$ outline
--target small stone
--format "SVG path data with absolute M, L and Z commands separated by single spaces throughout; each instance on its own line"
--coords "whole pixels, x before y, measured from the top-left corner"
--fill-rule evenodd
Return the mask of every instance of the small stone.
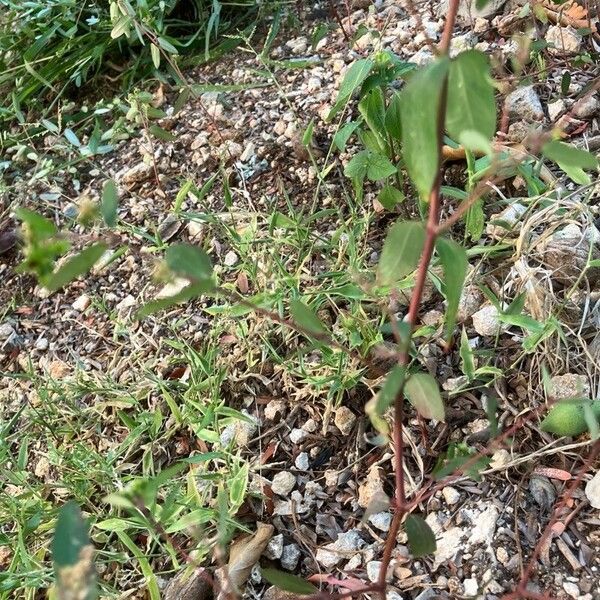
M 264 413 L 265 419 L 270 420 L 274 420 L 278 414 L 283 414 L 286 406 L 285 402 L 281 400 L 272 400 L 266 405 Z
M 381 568 L 381 561 L 369 561 L 366 565 L 366 570 L 368 579 L 372 582 L 378 582 L 379 575 Z
M 385 511 L 383 512 L 379 512 L 369 516 L 369 522 L 376 528 L 381 531 L 386 532 L 389 530 L 392 520 L 392 516 L 389 512 Z
M 126 171 L 120 178 L 120 182 L 125 185 L 131 185 L 136 183 L 140 183 L 150 178 L 153 174 L 153 166 L 144 162 L 141 162 Z
M 427 65 L 434 61 L 434 57 L 431 51 L 425 46 L 424 46 L 409 58 L 409 62 L 415 63 L 417 65 L 422 67 Z
M 136 299 L 130 294 L 126 296 L 116 305 L 116 309 L 119 311 L 125 310 L 132 307 L 136 305 L 137 303 Z
M 294 475 L 289 472 L 284 471 L 276 474 L 273 478 L 271 486 L 273 493 L 277 494 L 281 496 L 286 496 L 290 494 L 294 487 L 296 483 L 296 479 Z
M 338 534 L 337 540 L 318 549 L 316 553 L 316 560 L 326 568 L 332 568 L 344 559 L 350 554 L 356 552 L 364 546 L 364 541 L 360 536 L 358 530 L 354 529 Z
M 451 486 L 447 486 L 442 489 L 442 494 L 446 502 L 449 506 L 453 506 L 459 502 L 461 497 L 460 492 Z
M 545 39 L 548 44 L 548 53 L 556 55 L 567 55 L 578 54 L 581 49 L 581 37 L 577 34 L 576 30 L 569 26 L 565 27 L 557 25 L 553 25 L 548 28 Z
M 506 449 L 501 449 L 494 452 L 491 458 L 490 463 L 490 467 L 495 469 L 499 469 L 504 467 L 509 464 L 510 460 L 510 454 Z
M 486 233 L 496 240 L 505 240 L 507 236 L 514 232 L 517 228 L 522 216 L 526 213 L 527 207 L 521 203 L 513 202 L 509 206 L 499 213 L 491 215 L 490 222 L 486 227 Z
M 509 115 L 514 117 L 521 118 L 527 121 L 540 121 L 544 119 L 544 114 L 542 105 L 539 97 L 533 85 L 519 87 L 508 95 L 506 99 L 506 104 Z
M 310 77 L 307 83 L 307 88 L 308 92 L 314 92 L 318 90 L 322 87 L 322 82 L 320 81 L 322 80 L 317 77 Z
M 469 540 L 470 544 L 486 543 L 489 547 L 492 543 L 497 524 L 498 516 L 498 509 L 492 505 L 482 512 L 478 513 L 472 517 L 473 527 Z
M 301 426 L 303 430 L 309 433 L 315 433 L 318 427 L 317 423 L 314 419 L 310 418 Z
M 3 340 L 10 338 L 14 333 L 15 335 L 15 331 L 13 327 L 10 323 L 6 322 L 1 324 L 0 325 L 0 339 Z
M 551 401 L 559 401 L 572 398 L 590 397 L 590 386 L 586 375 L 568 373 L 551 377 L 549 394 Z
M 50 463 L 46 457 L 42 456 L 37 463 L 34 469 L 34 475 L 40 478 L 45 478 L 49 475 L 50 467 Z
M 232 442 L 239 446 L 246 446 L 254 435 L 258 427 L 256 420 L 249 414 L 245 413 L 250 420 L 236 420 L 231 423 L 229 423 L 221 433 L 220 437 L 220 441 L 223 446 L 227 446 Z
M 437 310 L 431 310 L 426 313 L 422 316 L 422 321 L 424 325 L 433 326 L 437 325 L 442 321 L 444 317 L 443 313 Z
M 301 471 L 307 471 L 310 466 L 309 455 L 305 452 L 301 452 L 296 458 L 294 463 L 297 469 Z
M 442 386 L 445 391 L 451 392 L 455 392 L 463 386 L 469 382 L 466 376 L 460 376 L 453 378 L 449 378 L 444 382 L 443 382 Z
M 157 231 L 160 237 L 163 242 L 171 240 L 179 231 L 182 227 L 182 223 L 177 216 L 173 214 L 169 214 L 159 225 Z
M 35 344 L 35 349 L 41 351 L 45 351 L 47 350 L 49 346 L 49 342 L 47 338 L 42 337 L 37 340 Z
M 507 551 L 504 547 L 498 547 L 496 550 L 496 557 L 501 564 L 504 565 L 508 564 L 508 563 L 510 559 L 509 555 Z
M 461 528 L 457 527 L 453 527 L 444 531 L 438 536 L 436 536 L 436 548 L 434 556 L 434 569 L 437 569 L 440 565 L 445 563 L 449 560 L 452 560 L 461 549 L 462 547 L 461 541 L 466 532 Z
M 579 588 L 575 583 L 571 582 L 563 582 L 563 588 L 567 594 L 573 598 L 577 599 L 580 597 L 580 593 Z
M 281 558 L 283 552 L 284 546 L 284 541 L 283 534 L 278 534 L 270 539 L 264 552 L 265 557 L 271 560 L 277 560 Z
M 556 498 L 556 490 L 551 482 L 547 477 L 539 475 L 533 475 L 529 481 L 529 491 L 538 505 L 547 513 L 553 506 Z
M 359 485 L 358 500 L 359 506 L 366 509 L 374 498 L 381 496 L 385 496 L 380 470 L 377 465 L 373 465 L 369 470 L 365 481 Z
M 462 323 L 472 316 L 477 311 L 481 305 L 482 297 L 481 291 L 475 285 L 466 285 L 462 291 L 458 306 L 456 318 L 458 323 Z
M 356 416 L 348 407 L 344 406 L 340 406 L 335 412 L 334 423 L 343 435 L 349 435 L 353 428 L 354 424 L 356 420 Z
M 585 494 L 590 503 L 592 507 L 600 509 L 600 470 L 595 475 L 586 485 L 585 490 Z
M 86 310 L 90 304 L 91 300 L 89 296 L 85 294 L 83 294 L 72 303 L 72 308 L 80 312 L 82 312 Z
M 478 585 L 477 580 L 472 578 L 468 578 L 463 581 L 464 595 L 468 597 L 473 597 L 477 595 L 478 591 Z
M 187 226 L 188 233 L 191 239 L 193 240 L 201 238 L 205 230 L 205 226 L 204 223 L 197 221 L 190 221 Z
M 576 118 L 587 119 L 594 117 L 600 113 L 600 101 L 595 94 L 590 94 L 577 101 L 573 107 L 572 113 Z
M 307 51 L 308 47 L 308 41 L 306 37 L 302 36 L 287 41 L 285 45 L 289 48 L 292 54 L 297 55 L 302 55 Z
M 550 120 L 554 122 L 559 116 L 567 110 L 566 102 L 562 98 L 547 104 L 548 113 Z
M 301 428 L 294 428 L 290 433 L 289 437 L 291 442 L 295 444 L 300 444 L 308 436 L 308 432 Z
M 248 142 L 244 150 L 240 156 L 240 161 L 243 162 L 247 162 L 254 156 L 256 152 L 255 145 L 253 142 Z
M 478 41 L 477 37 L 473 33 L 470 32 L 460 35 L 453 36 L 449 52 L 451 58 L 453 58 L 462 52 L 468 50 L 472 49 Z
M 478 334 L 484 336 L 495 336 L 501 330 L 501 326 L 498 309 L 493 305 L 489 304 L 484 306 L 478 311 L 472 315 L 473 327 Z
M 237 255 L 234 251 L 228 251 L 225 256 L 223 261 L 226 267 L 232 267 L 236 265 L 239 259 Z
M 300 549 L 298 545 L 293 543 L 284 547 L 280 560 L 281 566 L 285 569 L 289 571 L 294 571 L 296 568 L 301 555 Z

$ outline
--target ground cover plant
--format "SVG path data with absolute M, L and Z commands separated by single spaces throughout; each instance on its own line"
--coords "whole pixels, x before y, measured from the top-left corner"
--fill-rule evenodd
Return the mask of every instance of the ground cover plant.
M 85 377 L 51 386 L 31 368 L 10 377 L 34 383 L 35 395 L 27 403 L 49 440 L 46 463 L 36 463 L 39 474 L 64 467 L 64 487 L 75 503 L 55 502 L 30 485 L 27 437 L 16 454 L 18 410 L 5 427 L 4 471 L 21 501 L 4 504 L 5 514 L 17 522 L 17 535 L 30 541 L 42 527 L 54 537 L 50 549 L 47 535 L 34 554 L 22 540 L 3 581 L 7 594 L 54 585 L 54 593 L 94 595 L 97 578 L 103 594 L 117 592 L 130 578 L 142 577 L 149 597 L 159 597 L 162 577 L 181 572 L 224 596 L 235 594 L 270 541 L 266 525 L 248 539 L 231 543 L 229 565 L 216 571 L 207 566 L 211 556 L 220 567 L 235 528 L 244 529 L 244 511 L 276 485 L 260 479 L 262 460 L 277 450 L 271 444 L 254 466 L 235 447 L 252 445 L 255 417 L 229 401 L 249 390 L 241 377 L 235 390 L 233 366 L 220 361 L 221 349 L 233 343 L 247 371 L 268 380 L 257 365 L 263 363 L 297 381 L 297 398 L 313 393 L 326 399 L 333 410 L 355 397 L 370 419 L 368 439 L 373 448 L 393 454 L 392 486 L 384 486 L 366 502 L 364 519 L 389 510 L 390 519 L 369 579 L 323 573 L 303 579 L 267 565 L 256 576 L 297 594 L 322 598 L 389 593 L 388 567 L 398 560 L 398 539 L 407 544 L 411 562 L 436 552 L 436 536 L 425 506 L 450 484 L 495 468 L 493 460 L 513 449 L 519 433 L 533 424 L 554 435 L 584 436 L 576 466 L 546 520 L 507 598 L 548 598 L 529 586 L 555 532 L 571 515 L 565 511 L 597 460 L 598 402 L 581 380 L 559 398 L 549 350 L 567 346 L 580 336 L 563 315 L 580 283 L 593 284 L 598 262 L 593 243 L 582 244 L 574 275 L 564 273 L 558 307 L 534 309 L 531 302 L 549 298 L 530 281 L 509 288 L 480 283 L 489 327 L 474 327 L 480 335 L 493 340 L 509 329 L 514 337 L 508 364 L 495 361 L 500 345 L 479 348 L 470 341 L 460 311 L 473 261 L 496 261 L 513 248 L 509 238 L 516 221 L 507 211 L 492 220 L 493 243 L 477 244 L 485 229 L 485 201 L 507 177 L 521 177 L 530 193 L 517 217 L 527 219 L 521 231 L 543 230 L 555 217 L 587 211 L 573 196 L 593 187 L 588 174 L 599 166 L 594 154 L 564 142 L 556 130 L 537 132 L 523 152 L 497 140 L 496 87 L 488 57 L 476 49 L 449 55 L 459 3 L 451 1 L 434 59 L 423 68 L 383 51 L 355 61 L 347 70 L 324 121 L 339 119 L 323 164 L 317 144 L 318 128 L 310 121 L 294 141 L 310 166 L 316 190 L 307 205 L 298 207 L 282 185 L 283 208 L 264 212 L 233 210 L 231 156 L 236 150 L 226 137 L 213 174 L 199 187 L 191 179 L 166 188 L 155 146 L 177 141 L 153 94 L 139 93 L 129 99 L 132 120 L 137 120 L 150 158 L 137 170 L 170 200 L 168 218 L 152 233 L 127 222 L 119 186 L 138 183 L 129 169 L 125 178 L 103 178 L 97 201 L 80 202 L 73 219 L 77 235 L 63 234 L 51 219 L 22 206 L 13 210 L 22 227 L 21 272 L 32 273 L 46 292 L 58 292 L 93 269 L 110 269 L 128 250 L 111 240 L 110 227 L 143 240 L 145 252 L 157 257 L 155 277 L 167 290 L 140 304 L 134 299 L 114 310 L 99 302 L 123 348 L 133 343 L 133 326 L 143 335 L 157 336 L 161 315 L 186 302 L 213 318 L 202 345 L 181 342 L 187 324 L 177 317 L 157 345 L 155 357 L 137 358 L 145 378 L 137 382 Z M 415 453 L 407 442 L 409 419 L 418 425 L 425 446 L 438 425 L 449 420 L 448 401 L 485 388 L 486 433 L 481 444 L 448 443 L 443 451 Z M 506 427 L 498 413 L 497 383 L 527 364 L 541 381 L 536 399 Z M 361 143 L 342 169 L 352 186 L 344 194 L 348 215 L 328 236 L 315 224 L 338 210 L 319 207 L 321 188 L 328 199 L 327 179 L 336 164 L 335 149 L 344 153 L 354 134 Z M 212 239 L 200 236 L 199 243 L 171 242 L 182 223 L 213 226 L 231 249 L 216 269 Z M 381 212 L 390 214 L 379 233 L 380 251 L 374 261 L 365 243 L 375 221 L 363 208 L 371 182 L 384 182 L 376 192 Z M 107 427 L 99 437 L 118 441 L 108 454 L 90 454 L 73 433 L 87 427 Z M 543 161 L 557 165 L 579 186 L 573 194 L 559 195 L 544 172 Z M 460 186 L 446 184 L 447 159 L 458 152 L 466 162 L 466 181 Z M 422 317 L 428 287 L 443 296 L 445 312 L 429 325 Z M 279 24 L 276 16 L 263 51 L 255 52 L 251 38 L 246 38 L 247 49 L 273 81 L 268 48 Z M 463 376 L 442 394 L 438 381 L 446 356 L 453 357 Z M 428 462 L 419 485 L 412 480 L 411 469 L 424 455 Z M 225 208 L 218 214 L 204 202 L 216 188 Z M 158 378 L 154 372 L 165 345 L 172 350 Z M 91 559 L 89 527 L 93 544 L 101 546 L 100 561 Z M 306 262 L 316 262 L 324 262 L 307 278 Z M 124 321 L 122 308 L 133 308 L 132 321 Z M 358 113 L 347 121 L 358 95 Z M 103 577 L 117 566 L 124 574 Z M 252 334 L 260 340 L 259 349 L 248 341 Z M 54 562 L 54 576 L 49 567 L 49 549 Z M 100 510 L 89 497 L 102 498 Z M 133 555 L 139 573 L 128 566 Z M 95 561 L 101 577 L 93 578 Z M 134 259 L 143 253 L 129 248 Z

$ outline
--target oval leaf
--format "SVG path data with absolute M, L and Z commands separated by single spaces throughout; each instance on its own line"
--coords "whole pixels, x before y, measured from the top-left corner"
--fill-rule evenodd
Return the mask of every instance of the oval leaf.
M 73 280 L 89 271 L 89 270 L 102 256 L 107 249 L 106 245 L 102 243 L 97 243 L 81 251 L 81 252 L 70 259 L 55 272 L 45 284 L 46 288 L 53 292 L 63 287 Z
M 210 259 L 206 253 L 198 247 L 187 244 L 174 244 L 169 247 L 166 252 L 165 257 L 168 267 L 174 272 L 185 276 L 197 282 L 210 280 L 212 276 L 212 265 Z
M 104 184 L 100 210 L 104 221 L 109 227 L 113 227 L 116 223 L 116 217 L 118 205 L 118 192 L 116 184 L 114 180 L 110 179 Z
M 589 429 L 586 417 L 586 411 L 584 407 L 587 405 L 600 423 L 600 400 L 596 400 L 592 402 L 571 401 L 566 400 L 552 406 L 548 414 L 541 423 L 541 430 L 549 432 L 561 436 L 574 436 L 582 434 Z
M 560 141 L 552 141 L 545 144 L 542 149 L 543 154 L 549 159 L 555 162 L 565 170 L 564 167 L 572 167 L 582 169 L 594 169 L 598 168 L 598 159 L 591 153 Z
M 425 241 L 425 233 L 423 225 L 417 222 L 397 222 L 389 231 L 385 241 L 378 266 L 377 277 L 378 283 L 382 285 L 390 285 L 397 282 L 416 269 Z
M 290 301 L 290 311 L 294 321 L 301 327 L 310 333 L 327 334 L 328 332 L 326 328 L 311 308 L 301 301 L 297 299 Z
M 262 576 L 271 584 L 280 589 L 294 594 L 303 595 L 310 595 L 318 592 L 317 588 L 303 579 L 294 575 L 277 570 L 277 569 L 266 568 L 261 570 Z
M 407 534 L 409 547 L 412 554 L 415 558 L 434 553 L 436 549 L 436 541 L 434 533 L 429 526 L 421 517 L 410 514 L 405 523 L 405 530 Z
M 468 260 L 465 250 L 457 242 L 443 238 L 438 238 L 436 242 L 436 247 L 444 273 L 444 290 L 447 302 L 446 321 L 446 339 L 449 340 L 454 329 L 458 307 L 463 288 L 468 266 Z
M 446 58 L 441 58 L 417 73 L 410 79 L 401 93 L 401 104 L 400 108 L 403 154 L 407 170 L 418 192 L 423 199 L 427 200 L 438 175 L 441 158 L 438 141 L 438 116 L 444 84 L 448 71 L 450 61 Z
M 439 390 L 436 380 L 430 375 L 426 373 L 415 373 L 406 381 L 404 390 L 408 399 L 422 417 L 439 421 L 444 421 L 445 417 L 444 405 Z
M 366 403 L 365 410 L 373 425 L 380 433 L 387 434 L 389 429 L 386 421 L 383 416 L 388 407 L 392 405 L 397 395 L 401 390 L 404 384 L 406 371 L 405 365 L 396 364 L 388 374 L 382 386 L 377 394 L 370 400 Z
M 476 50 L 469 50 L 459 54 L 450 64 L 448 79 L 448 91 L 446 115 L 446 127 L 449 135 L 457 141 L 461 140 L 462 134 L 466 132 L 475 132 L 487 140 L 493 139 L 496 129 L 496 107 L 488 59 L 484 54 Z

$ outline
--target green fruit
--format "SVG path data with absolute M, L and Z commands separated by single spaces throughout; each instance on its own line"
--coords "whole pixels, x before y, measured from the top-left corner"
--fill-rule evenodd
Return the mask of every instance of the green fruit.
M 541 424 L 541 430 L 563 436 L 576 436 L 588 430 L 588 425 L 585 416 L 584 405 L 588 403 L 594 415 L 600 424 L 600 400 L 596 400 L 591 402 L 573 401 L 564 401 L 553 406 Z

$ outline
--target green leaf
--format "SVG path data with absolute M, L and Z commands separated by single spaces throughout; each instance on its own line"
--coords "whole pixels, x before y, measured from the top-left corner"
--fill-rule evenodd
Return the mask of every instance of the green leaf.
M 229 487 L 230 504 L 232 508 L 232 512 L 235 513 L 245 500 L 248 483 L 249 467 L 249 463 L 245 462 L 232 479 L 230 479 L 228 483 Z
M 552 141 L 545 144 L 542 149 L 543 154 L 549 159 L 557 163 L 566 172 L 563 166 L 589 170 L 598 168 L 598 158 L 591 153 L 568 144 L 558 141 Z
M 382 144 L 381 151 L 385 150 L 385 144 L 384 142 L 386 135 L 384 120 L 385 120 L 385 102 L 382 90 L 378 87 L 368 92 L 360 101 L 358 107 L 360 113 L 363 117 L 368 126 L 374 134 L 378 136 Z
M 302 142 L 303 146 L 307 147 L 311 146 L 313 141 L 314 127 L 314 119 L 311 119 L 302 137 Z
M 382 206 L 388 210 L 392 210 L 396 205 L 405 200 L 405 197 L 402 191 L 398 190 L 396 187 L 389 185 L 385 185 L 381 190 L 378 197 L 378 200 Z
M 406 367 L 397 363 L 388 374 L 382 386 L 377 394 L 366 403 L 365 410 L 371 421 L 376 429 L 383 434 L 387 434 L 389 429 L 383 416 L 388 407 L 392 405 L 396 397 L 403 387 L 406 373 Z
M 349 99 L 357 88 L 361 85 L 370 72 L 374 64 L 373 60 L 367 59 L 361 59 L 354 62 L 348 69 L 345 74 L 335 103 L 327 116 L 326 121 L 331 121 Z
M 105 182 L 103 189 L 100 209 L 103 219 L 107 226 L 112 227 L 116 224 L 116 219 L 118 204 L 118 192 L 116 184 L 114 180 L 110 179 Z
M 469 343 L 468 337 L 464 328 L 463 327 L 461 334 L 461 338 L 459 352 L 462 363 L 462 370 L 464 374 L 469 382 L 473 381 L 475 368 L 472 348 Z
M 346 166 L 344 173 L 347 177 L 361 181 L 366 177 L 372 181 L 377 181 L 392 175 L 396 172 L 396 167 L 391 163 L 387 157 L 381 154 L 367 150 L 363 150 L 353 157 Z
M 405 523 L 405 529 L 408 539 L 408 543 L 411 554 L 416 558 L 434 553 L 436 549 L 436 541 L 434 533 L 424 519 L 415 515 L 409 515 Z
M 351 121 L 346 123 L 341 127 L 338 130 L 334 135 L 333 142 L 338 149 L 342 152 L 344 151 L 348 140 L 352 134 L 361 123 L 358 121 Z
M 150 46 L 151 56 L 154 66 L 157 70 L 160 66 L 161 56 L 159 47 L 152 43 Z
M 214 286 L 211 280 L 204 281 L 190 284 L 178 293 L 171 296 L 150 301 L 144 305 L 136 312 L 135 319 L 140 320 L 150 315 L 178 304 L 186 302 L 200 295 L 209 293 L 214 291 Z
M 300 300 L 299 299 L 295 299 L 290 302 L 290 311 L 295 323 L 310 333 L 324 334 L 328 334 L 328 331 L 321 321 L 313 311 L 313 310 Z
M 447 303 L 446 318 L 446 340 L 450 339 L 454 329 L 458 307 L 463 288 L 468 266 L 468 261 L 466 252 L 462 246 L 452 240 L 444 238 L 438 238 L 436 241 L 436 249 L 442 265 L 444 273 L 444 291 Z
M 389 231 L 383 246 L 377 272 L 377 280 L 380 285 L 392 285 L 414 271 L 418 264 L 423 248 L 425 240 L 425 231 L 423 225 L 417 222 L 397 222 Z
M 149 127 L 150 133 L 155 137 L 160 140 L 168 142 L 172 142 L 176 140 L 176 136 L 164 129 L 155 124 Z
M 52 545 L 53 562 L 56 567 L 61 568 L 67 566 L 73 566 L 79 561 L 81 549 L 89 544 L 88 529 L 80 510 L 75 502 L 71 501 L 61 507 L 56 524 Z
M 583 433 L 588 430 L 586 414 L 590 409 L 600 423 L 600 400 L 588 402 L 580 401 L 566 400 L 553 405 L 541 424 L 541 430 L 549 432 L 561 436 L 575 436 Z M 587 411 L 584 409 L 585 404 L 589 407 Z
M 400 93 L 396 92 L 392 97 L 385 115 L 385 128 L 392 137 L 398 140 L 402 140 L 401 127 L 401 103 L 402 101 Z
M 493 86 L 492 86 L 488 59 L 482 52 L 475 50 L 468 50 L 461 53 L 450 63 L 448 79 L 448 92 L 446 114 L 446 128 L 450 136 L 458 141 L 463 137 L 463 133 L 474 132 L 487 141 L 492 139 L 496 131 L 496 109 Z M 467 140 L 478 139 L 475 135 L 467 135 Z
M 445 416 L 444 405 L 439 390 L 437 382 L 432 376 L 426 373 L 415 373 L 410 376 L 405 384 L 404 390 L 407 398 L 423 418 L 434 419 L 438 421 L 445 421 Z
M 481 10 L 487 6 L 491 0 L 476 0 L 475 5 L 477 10 Z
M 168 266 L 173 272 L 187 277 L 196 282 L 204 282 L 211 279 L 213 270 L 210 258 L 201 248 L 187 244 L 173 244 L 166 250 L 165 257 Z
M 50 291 L 54 292 L 63 287 L 73 280 L 87 272 L 101 257 L 108 248 L 104 243 L 97 243 L 83 250 L 78 254 L 74 256 L 64 264 L 53 274 L 49 278 L 47 282 L 44 282 L 44 286 Z
M 261 571 L 262 576 L 270 583 L 276 587 L 284 591 L 299 595 L 310 595 L 318 592 L 317 588 L 303 579 L 294 575 L 270 568 L 263 568 Z
M 421 198 L 427 200 L 438 175 L 441 160 L 438 144 L 438 117 L 443 89 L 449 67 L 449 59 L 441 58 L 418 72 L 410 79 L 401 93 L 401 104 L 400 108 L 402 136 L 403 154 L 407 170 Z
M 27 224 L 32 237 L 39 239 L 46 239 L 56 234 L 56 227 L 51 221 L 36 212 L 22 207 L 15 208 L 15 214 L 23 223 Z

